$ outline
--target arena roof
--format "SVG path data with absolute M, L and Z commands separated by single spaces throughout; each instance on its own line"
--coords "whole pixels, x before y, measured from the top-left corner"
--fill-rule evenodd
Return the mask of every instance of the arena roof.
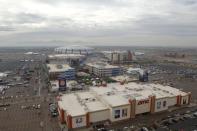
M 48 55 L 49 59 L 79 59 L 85 57 L 84 55 L 80 54 L 55 54 L 53 55 Z
M 69 53 L 72 53 L 70 51 L 74 51 L 76 53 L 77 50 L 78 52 L 82 51 L 82 53 L 85 52 L 90 52 L 94 49 L 93 48 L 84 46 L 76 45 L 68 45 L 70 46 L 59 47 L 55 48 L 56 53 L 57 52 L 59 52 L 66 53 L 64 52 L 69 51 Z

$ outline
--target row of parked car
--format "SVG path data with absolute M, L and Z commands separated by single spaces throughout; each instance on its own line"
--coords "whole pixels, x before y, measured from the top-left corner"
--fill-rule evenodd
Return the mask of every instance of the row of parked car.
M 149 131 L 149 128 L 145 127 L 146 126 L 140 127 L 134 125 L 128 126 L 127 126 L 119 128 L 113 128 L 115 129 L 111 128 L 107 128 L 110 126 L 108 124 L 107 126 L 104 124 L 98 124 L 93 126 L 93 130 L 98 131 Z
M 168 115 L 165 119 L 164 117 L 160 122 L 157 123 L 161 126 L 159 127 L 163 129 L 169 130 L 170 126 L 182 121 L 182 122 L 190 119 L 194 119 L 197 118 L 197 109 L 192 111 L 187 111 L 183 113 L 177 113 L 173 115 L 169 116 Z
M 93 126 L 93 130 L 98 131 L 155 131 L 166 130 L 166 131 L 170 130 L 170 126 L 175 125 L 173 124 L 178 124 L 179 122 L 183 122 L 189 120 L 196 120 L 197 118 L 197 109 L 195 109 L 195 110 L 183 112 L 184 113 L 176 113 L 172 115 L 170 115 L 166 117 L 161 119 L 161 120 L 154 123 L 153 126 L 149 127 L 144 127 L 146 126 L 140 127 L 132 125 L 127 127 L 127 126 L 119 128 L 114 128 L 116 129 L 110 128 L 109 127 L 111 126 L 107 126 L 104 124 L 98 124 Z M 196 126 L 197 128 L 197 124 L 196 122 Z

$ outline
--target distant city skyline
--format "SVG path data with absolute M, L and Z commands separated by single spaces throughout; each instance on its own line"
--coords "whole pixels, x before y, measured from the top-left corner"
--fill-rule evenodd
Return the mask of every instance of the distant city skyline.
M 97 46 L 161 46 L 197 47 L 197 0 L 118 0 L 0 0 L 0 46 L 62 46 L 70 44 Z

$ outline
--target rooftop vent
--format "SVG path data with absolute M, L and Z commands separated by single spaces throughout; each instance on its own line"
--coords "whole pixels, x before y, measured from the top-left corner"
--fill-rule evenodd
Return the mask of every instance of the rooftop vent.
M 90 98 L 85 98 L 86 101 L 90 100 L 88 99 Z
M 58 69 L 62 69 L 64 67 L 62 65 L 58 65 L 56 66 Z
M 85 104 L 84 110 L 87 111 L 88 111 L 88 108 Z
M 106 95 L 111 96 L 109 95 L 114 95 L 116 93 L 112 92 L 107 92 Z

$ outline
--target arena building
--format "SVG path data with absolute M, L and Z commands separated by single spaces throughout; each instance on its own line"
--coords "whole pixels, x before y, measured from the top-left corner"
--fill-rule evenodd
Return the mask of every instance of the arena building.
M 60 97 L 58 103 L 58 107 L 59 115 L 61 122 L 67 124 L 68 128 L 72 128 L 87 127 L 97 122 L 107 121 L 114 122 L 125 120 L 133 118 L 137 115 L 145 113 L 155 113 L 165 111 L 174 106 L 180 106 L 190 104 L 191 97 L 191 93 L 188 93 L 181 91 L 178 89 L 167 86 L 163 86 L 159 84 L 144 84 L 130 83 L 122 85 L 118 83 L 114 83 L 112 84 L 108 84 L 107 87 L 91 87 L 90 91 L 86 91 L 78 93 L 74 93 L 66 94 Z
M 83 46 L 75 45 L 72 45 L 68 46 L 55 48 L 55 53 L 60 54 L 78 54 L 87 55 L 92 53 L 93 49 L 94 48 Z

